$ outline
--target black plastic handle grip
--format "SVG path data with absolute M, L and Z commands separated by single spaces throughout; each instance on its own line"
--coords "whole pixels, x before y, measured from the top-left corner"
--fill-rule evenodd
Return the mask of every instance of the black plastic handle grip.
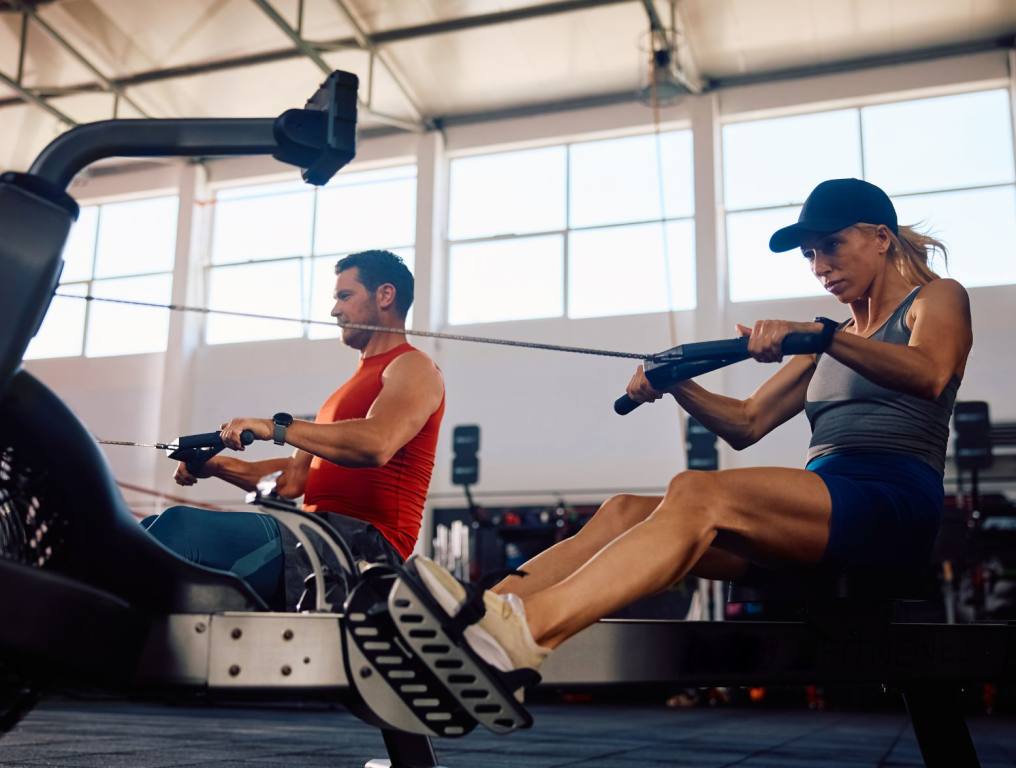
M 810 333 L 794 332 L 786 335 L 781 346 L 782 353 L 790 355 L 818 353 L 824 351 L 823 333 Z M 626 415 L 639 407 L 640 403 L 632 400 L 626 393 L 615 400 L 613 408 L 617 415 Z M 744 347 L 746 350 L 747 340 L 746 336 L 726 342 L 716 342 L 718 354 L 722 351 L 723 355 L 729 355 L 729 363 L 738 362 L 741 358 L 731 355 L 728 347 L 735 344 L 739 348 Z M 704 358 L 698 357 L 699 362 Z
M 642 404 L 632 400 L 626 393 L 615 400 L 614 405 L 614 410 L 617 415 L 626 415 L 634 410 Z
M 220 436 L 220 432 L 209 432 L 190 435 L 182 436 L 177 441 L 178 448 L 216 448 L 220 450 L 225 447 Z M 241 443 L 248 446 L 254 442 L 254 432 L 248 429 L 241 432 Z
M 206 462 L 219 453 L 226 447 L 222 440 L 219 431 L 178 437 L 178 447 L 169 457 L 184 461 L 187 468 L 192 474 L 196 474 Z M 255 438 L 253 431 L 246 429 L 241 432 L 240 439 L 244 446 L 252 444 Z

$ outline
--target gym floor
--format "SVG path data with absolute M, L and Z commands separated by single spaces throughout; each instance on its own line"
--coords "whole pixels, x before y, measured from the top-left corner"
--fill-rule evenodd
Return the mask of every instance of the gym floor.
M 532 709 L 537 725 L 533 731 L 500 738 L 479 730 L 462 740 L 437 741 L 436 748 L 442 764 L 452 768 L 528 768 L 672 766 L 687 768 L 790 768 L 821 765 L 825 768 L 866 768 L 923 765 L 905 713 L 818 712 L 735 708 L 674 710 L 646 705 L 613 705 L 537 704 Z M 342 710 L 256 709 L 166 706 L 110 701 L 60 701 L 45 702 L 0 742 L 0 766 L 59 766 L 63 768 L 122 768 L 282 766 L 289 768 L 361 768 L 368 758 L 386 756 L 379 733 Z M 994 717 L 970 719 L 969 724 L 984 768 L 1016 767 L 1016 719 Z

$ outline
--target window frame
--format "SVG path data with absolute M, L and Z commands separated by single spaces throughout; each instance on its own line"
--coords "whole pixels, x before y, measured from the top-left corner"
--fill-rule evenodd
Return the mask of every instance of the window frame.
M 989 81 L 963 83 L 961 87 L 949 87 L 921 93 L 893 91 L 870 94 L 838 103 L 809 102 L 759 115 L 732 113 L 718 116 L 718 125 L 720 136 L 718 144 L 721 160 L 725 160 L 723 130 L 730 125 L 751 123 L 840 111 L 851 111 L 855 113 L 859 159 L 862 179 L 867 179 L 867 166 L 864 143 L 864 110 L 875 107 L 997 91 L 1005 93 L 1008 100 L 1009 133 L 1013 144 L 1013 175 L 1011 181 L 972 185 L 939 187 L 916 190 L 890 195 L 893 200 L 956 192 L 1012 188 L 1016 193 L 1016 91 L 1008 83 Z M 748 207 L 728 208 L 725 188 L 721 208 L 724 257 L 728 276 L 733 267 L 729 245 L 729 214 L 751 213 L 803 205 L 807 191 L 802 190 L 802 197 L 787 202 Z M 725 305 L 736 305 L 780 301 L 797 301 L 821 298 L 821 293 L 805 296 L 772 296 L 760 298 L 736 299 L 731 296 L 731 285 L 728 277 L 724 298 Z M 726 166 L 721 162 L 717 180 L 725 186 Z M 1015 282 L 972 287 L 999 287 L 1016 284 Z
M 58 283 L 57 289 L 74 286 L 83 286 L 85 297 L 94 295 L 93 285 L 105 282 L 135 278 L 170 276 L 170 302 L 173 288 L 174 265 L 168 269 L 97 277 L 98 249 L 101 233 L 103 209 L 115 205 L 166 199 L 175 199 L 177 203 L 177 224 L 174 228 L 174 239 L 178 235 L 179 209 L 181 197 L 179 188 L 147 190 L 138 194 L 80 201 L 80 208 L 96 208 L 96 221 L 90 244 L 91 260 L 88 277 Z M 28 356 L 26 351 L 25 361 L 69 359 L 75 358 L 96 359 L 167 353 L 169 341 L 168 334 L 163 349 L 141 352 L 126 352 L 98 355 L 87 355 L 88 335 L 92 317 L 93 301 L 78 298 L 85 304 L 77 352 L 72 354 L 58 355 Z M 174 240 L 174 252 L 178 244 Z
M 697 297 L 693 306 L 678 308 L 673 307 L 633 314 L 627 313 L 614 313 L 594 316 L 572 317 L 570 313 L 569 283 L 570 277 L 570 233 L 656 224 L 664 230 L 663 243 L 667 246 L 666 231 L 667 225 L 675 222 L 690 221 L 694 230 L 697 208 L 694 175 L 692 180 L 691 213 L 687 215 L 667 217 L 665 200 L 659 217 L 580 226 L 571 226 L 572 146 L 629 138 L 658 137 L 685 132 L 691 140 L 690 169 L 693 175 L 697 168 L 695 161 L 695 133 L 690 117 L 647 128 L 644 124 L 617 131 L 549 137 L 540 141 L 522 144 L 484 146 L 447 154 L 448 185 L 446 190 L 447 200 L 444 221 L 445 232 L 449 234 L 452 214 L 451 170 L 453 163 L 460 160 L 522 151 L 560 147 L 564 148 L 564 228 L 499 234 L 457 239 L 445 234 L 443 254 L 445 263 L 443 293 L 445 299 L 442 314 L 442 327 L 455 327 L 553 320 L 562 320 L 573 322 L 674 312 L 694 312 L 698 308 Z M 522 239 L 557 236 L 562 239 L 562 311 L 560 315 L 482 321 L 451 324 L 451 253 L 454 246 Z M 693 250 L 692 259 L 696 275 L 698 271 L 697 244 Z M 658 144 L 654 151 L 659 153 L 663 150 Z
M 315 261 L 328 258 L 337 261 L 357 250 L 315 253 L 319 200 L 320 193 L 330 188 L 307 185 L 309 189 L 301 190 L 296 187 L 277 195 L 308 194 L 312 197 L 309 248 L 307 252 L 267 258 L 236 261 L 214 262 L 215 214 L 208 218 L 207 247 L 200 264 L 203 306 L 208 307 L 212 272 L 216 269 L 227 269 L 251 265 L 296 262 L 299 272 L 301 320 L 309 319 L 312 304 L 311 285 Z M 361 186 L 347 181 L 356 175 L 402 168 L 407 169 L 405 176 L 366 181 L 362 184 L 374 185 L 420 178 L 417 158 L 400 156 L 389 161 L 351 170 L 342 176 L 343 186 L 352 187 Z M 252 338 L 213 342 L 208 342 L 208 319 L 211 315 L 205 315 L 200 336 L 200 345 L 211 348 L 229 345 L 298 340 L 313 341 L 325 341 L 333 339 L 332 335 L 320 336 L 311 335 L 311 330 L 317 323 L 301 322 L 300 334 L 273 338 Z M 292 173 L 283 176 L 235 179 L 211 186 L 209 196 L 216 202 L 220 192 L 245 188 L 255 188 L 286 184 L 295 181 Z M 394 251 L 416 248 L 415 227 L 413 242 L 402 244 L 378 244 L 376 248 Z M 255 193 L 246 196 L 228 197 L 228 201 L 251 199 L 268 199 L 276 195 Z M 418 183 L 414 186 L 413 214 L 415 220 L 419 190 Z

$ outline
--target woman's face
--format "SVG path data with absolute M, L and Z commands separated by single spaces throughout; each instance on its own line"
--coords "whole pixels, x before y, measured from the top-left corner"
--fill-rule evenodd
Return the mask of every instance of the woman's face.
M 833 233 L 806 238 L 802 244 L 802 253 L 809 262 L 813 273 L 827 291 L 844 304 L 857 300 L 865 296 L 875 278 L 885 266 L 885 259 L 890 243 L 887 229 L 881 225 L 875 226 L 862 224 L 848 227 Z

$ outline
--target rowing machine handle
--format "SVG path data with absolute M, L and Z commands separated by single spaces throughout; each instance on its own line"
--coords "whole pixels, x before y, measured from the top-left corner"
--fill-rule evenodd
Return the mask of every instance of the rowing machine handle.
M 206 462 L 219 453 L 226 447 L 222 440 L 219 432 L 211 432 L 185 436 L 178 439 L 178 449 L 170 454 L 170 458 L 174 458 L 184 461 L 187 468 L 192 474 L 196 474 Z M 241 432 L 241 443 L 246 446 L 252 444 L 255 438 L 252 430 L 247 429 Z
M 217 448 L 221 450 L 225 447 L 221 441 L 220 432 L 209 432 L 182 436 L 177 439 L 177 446 L 182 449 L 187 448 Z M 254 440 L 254 435 L 252 431 L 248 429 L 241 432 L 241 441 L 243 445 L 250 445 Z
M 615 400 L 614 405 L 614 410 L 616 414 L 622 416 L 626 415 L 641 405 L 641 403 L 633 401 L 626 393 Z
M 781 348 L 783 353 L 793 355 L 818 353 L 823 351 L 823 341 L 821 333 L 807 333 L 795 332 L 785 335 Z M 642 404 L 633 400 L 625 393 L 614 401 L 614 412 L 619 415 L 627 415 Z M 736 341 L 743 341 L 746 348 L 747 342 L 747 337 L 742 337 Z

